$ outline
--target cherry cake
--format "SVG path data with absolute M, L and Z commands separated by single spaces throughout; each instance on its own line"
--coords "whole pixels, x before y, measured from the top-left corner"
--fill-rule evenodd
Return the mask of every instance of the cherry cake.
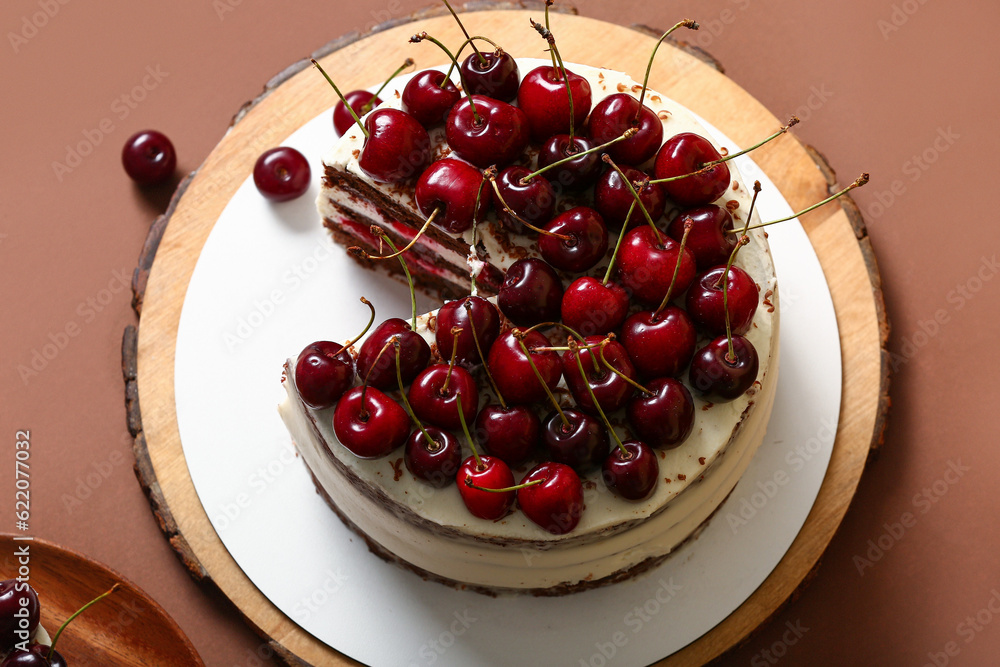
M 410 320 L 388 319 L 347 345 L 318 341 L 287 361 L 282 379 L 288 395 L 278 409 L 322 497 L 374 553 L 431 580 L 490 594 L 561 595 L 627 579 L 653 568 L 702 529 L 735 487 L 764 438 L 777 381 L 779 312 L 774 268 L 764 230 L 743 231 L 755 196 L 731 162 L 706 165 L 727 154 L 684 107 L 621 73 L 570 63 L 575 139 L 569 135 L 566 87 L 550 60 L 513 59 L 497 49 L 488 60 L 507 59 L 518 87 L 473 97 L 481 123 L 508 114 L 493 130 L 503 141 L 484 150 L 466 145 L 475 128 L 461 127 L 467 99 L 458 89 L 435 112 L 410 103 L 408 82 L 423 76 L 445 91 L 441 78 L 423 72 L 391 81 L 366 117 L 367 136 L 356 123 L 347 129 L 324 160 L 323 188 L 317 205 L 324 224 L 354 257 L 374 267 L 400 271 L 400 258 L 378 259 L 412 243 L 401 256 L 418 286 L 445 297 L 441 309 Z M 407 115 L 417 137 L 396 174 L 369 165 L 393 159 L 373 154 L 382 129 L 371 117 L 384 109 Z M 578 160 L 525 180 L 539 165 L 557 163 L 561 152 Z M 331 340 L 345 340 L 356 332 L 330 331 Z M 582 157 L 583 150 L 620 138 L 617 142 Z M 524 192 L 533 181 L 545 179 L 539 191 Z M 563 97 L 544 98 L 545 83 Z M 686 179 L 655 181 L 697 171 Z

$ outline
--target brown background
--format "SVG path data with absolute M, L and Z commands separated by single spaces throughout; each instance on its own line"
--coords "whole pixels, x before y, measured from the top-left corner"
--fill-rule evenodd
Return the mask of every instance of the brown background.
M 823 151 L 846 183 L 863 170 L 873 173 L 872 185 L 857 193 L 879 259 L 893 332 L 889 348 L 897 355 L 889 433 L 880 459 L 873 463 L 813 585 L 723 664 L 769 664 L 763 651 L 776 644 L 785 664 L 923 664 L 953 641 L 951 665 L 993 665 L 1000 650 L 1000 619 L 987 610 L 969 624 L 1000 588 L 996 438 L 989 437 L 1000 403 L 996 381 L 1000 290 L 999 267 L 990 263 L 1000 248 L 988 177 L 1000 144 L 997 126 L 1000 6 L 992 0 L 934 1 L 690 0 L 671 2 L 578 0 L 579 12 L 603 20 L 665 27 L 688 15 L 704 24 L 694 40 L 720 59 L 730 76 L 781 118 L 798 111 L 805 121 L 794 132 Z M 121 144 L 136 129 L 157 128 L 171 136 L 179 152 L 179 173 L 195 169 L 219 139 L 233 114 L 274 73 L 335 37 L 405 15 L 426 0 L 358 0 L 345 7 L 329 2 L 266 3 L 260 0 L 207 0 L 161 3 L 6 0 L 0 9 L 0 134 L 0 304 L 0 480 L 0 530 L 12 530 L 14 431 L 26 427 L 33 433 L 33 533 L 84 552 L 134 579 L 175 617 L 209 665 L 256 665 L 259 642 L 222 599 L 201 589 L 189 578 L 160 534 L 131 470 L 130 442 L 125 429 L 119 357 L 121 331 L 135 319 L 118 275 L 129 276 L 151 220 L 163 209 L 171 188 L 142 193 L 127 180 L 118 162 Z M 89 134 L 96 147 L 66 174 L 52 167 Z M 36 375 L 19 373 L 51 341 L 64 344 Z M 857 563 L 880 538 L 892 547 L 861 574 Z M 794 645 L 780 646 L 787 623 L 809 629 Z M 897 539 L 882 536 L 907 513 L 916 521 Z M 125 104 L 150 67 L 161 74 Z M 969 467 L 960 477 L 945 475 L 950 463 Z M 565 54 L 568 60 L 587 61 L 586 54 Z

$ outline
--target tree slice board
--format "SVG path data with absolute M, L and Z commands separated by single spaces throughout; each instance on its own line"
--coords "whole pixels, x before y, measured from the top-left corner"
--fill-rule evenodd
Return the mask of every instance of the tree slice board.
M 174 357 L 178 324 L 187 287 L 204 242 L 220 214 L 264 149 L 281 144 L 293 131 L 332 105 L 328 83 L 311 71 L 305 58 L 270 80 L 259 97 L 241 107 L 231 127 L 200 168 L 181 183 L 166 213 L 154 223 L 133 278 L 134 306 L 141 319 L 138 329 L 129 326 L 122 341 L 128 424 L 135 439 L 136 473 L 161 527 L 192 577 L 219 588 L 272 649 L 289 664 L 355 664 L 302 630 L 273 606 L 242 572 L 215 533 L 188 474 L 177 426 L 174 391 Z M 668 666 L 705 664 L 739 643 L 774 614 L 810 578 L 848 508 L 866 464 L 881 445 L 889 403 L 888 327 L 877 264 L 860 211 L 848 197 L 801 218 L 829 282 L 841 336 L 843 381 L 840 421 L 829 469 L 806 524 L 776 569 L 745 603 L 710 632 L 660 663 Z M 722 67 L 705 53 L 678 41 L 661 49 L 651 72 L 650 86 L 702 115 L 740 145 L 750 145 L 782 124 L 755 99 L 722 74 Z M 416 30 L 426 30 L 449 44 L 462 40 L 454 20 L 435 9 L 380 27 L 366 37 L 352 33 L 313 54 L 346 90 L 367 87 L 395 68 L 415 48 L 407 39 Z M 642 73 L 658 32 L 641 26 L 628 28 L 570 14 L 552 16 L 563 53 L 588 53 L 587 63 L 626 72 Z M 835 174 L 819 153 L 788 135 L 756 152 L 754 158 L 795 210 L 801 210 L 839 188 Z M 540 54 L 539 36 L 523 28 L 541 9 L 492 5 L 470 7 L 478 33 L 488 34 L 514 54 Z M 444 55 L 433 48 L 420 51 L 420 66 L 444 64 Z
M 9 534 L 0 534 L 0 550 L 4 555 L 0 565 L 0 579 L 14 578 L 23 562 L 17 554 L 27 548 L 31 585 L 38 594 L 41 608 L 41 625 L 53 639 L 61 624 L 85 604 L 118 584 L 119 589 L 90 608 L 69 624 L 58 640 L 56 648 L 70 665 L 101 665 L 105 667 L 136 667 L 142 665 L 156 665 L 164 667 L 203 667 L 203 662 L 181 629 L 162 607 L 135 585 L 113 570 L 76 552 L 38 538 L 29 539 Z

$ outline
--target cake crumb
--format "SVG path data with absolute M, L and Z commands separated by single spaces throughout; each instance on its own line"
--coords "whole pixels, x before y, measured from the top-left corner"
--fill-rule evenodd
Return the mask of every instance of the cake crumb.
M 657 115 L 661 120 L 665 121 L 668 120 L 671 115 L 670 111 L 666 110 L 662 110 L 658 112 L 657 111 Z
M 730 200 L 726 202 L 726 208 L 731 212 L 737 210 L 740 206 L 739 201 L 735 200 Z
M 665 483 L 670 484 L 668 483 L 672 483 L 672 480 L 669 478 L 664 478 Z
M 682 481 L 686 481 L 686 475 L 682 474 L 678 474 L 677 476 L 678 480 Z
M 768 289 L 765 293 L 762 303 L 767 307 L 767 313 L 773 313 L 775 308 L 773 304 L 770 300 L 770 298 L 773 294 L 773 290 Z
M 627 90 L 627 86 L 623 83 L 619 83 L 618 82 L 617 87 L 618 92 L 624 92 Z
M 634 84 L 631 89 L 633 93 L 638 93 L 642 91 L 642 86 L 638 85 L 639 84 Z
M 651 102 L 652 101 L 656 103 L 660 103 L 662 100 L 660 96 L 658 95 L 650 95 Z
M 404 458 L 400 457 L 394 461 L 390 462 L 390 464 L 394 471 L 393 480 L 397 482 L 401 479 L 403 473 L 402 470 L 403 459 Z
M 714 403 L 710 402 L 706 402 L 706 404 L 702 406 L 701 410 L 706 411 L 708 410 L 714 406 Z
M 699 459 L 698 460 L 700 465 L 705 465 L 706 461 L 705 457 L 699 457 Z
M 719 151 L 719 152 L 721 156 L 725 157 L 729 155 L 729 149 L 725 147 L 721 147 Z
M 732 190 L 737 191 L 740 189 L 739 182 L 735 180 L 732 183 Z
M 360 154 L 360 150 L 358 149 L 352 149 L 352 154 L 355 159 L 359 159 Z

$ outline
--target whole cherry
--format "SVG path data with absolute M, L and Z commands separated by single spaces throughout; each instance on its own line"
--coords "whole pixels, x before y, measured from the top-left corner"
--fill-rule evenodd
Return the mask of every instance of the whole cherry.
M 758 306 L 759 292 L 756 283 L 746 271 L 735 265 L 728 268 L 724 265 L 706 271 L 697 277 L 686 298 L 686 308 L 695 324 L 713 337 L 726 333 L 726 306 L 733 333 L 743 335 L 749 331 Z M 722 282 L 725 274 L 727 283 L 728 299 L 725 298 Z
M 388 454 L 404 443 L 410 432 L 410 418 L 402 407 L 391 398 L 376 388 L 364 385 L 350 389 L 340 400 L 335 407 L 333 419 L 334 432 L 339 442 L 356 456 L 363 459 L 379 458 Z
M 664 143 L 657 154 L 654 169 L 656 180 L 686 176 L 677 180 L 666 181 L 662 184 L 669 197 L 681 207 L 693 207 L 712 203 L 724 194 L 732 182 L 728 165 L 723 162 L 706 169 L 707 164 L 721 159 L 721 155 L 712 143 L 707 139 L 695 133 L 685 132 L 673 136 Z
M 619 230 L 624 226 L 630 229 L 644 223 L 645 217 L 639 208 L 634 205 L 635 201 L 631 191 L 617 170 L 611 169 L 606 171 L 599 177 L 595 186 L 594 195 L 595 208 L 599 211 L 608 226 Z M 662 218 L 666 205 L 666 195 L 661 185 L 650 183 L 646 173 L 629 166 L 622 166 L 621 171 L 630 182 L 639 182 L 643 185 L 637 189 L 641 202 L 654 222 Z
M 517 326 L 531 326 L 543 322 L 557 320 L 560 314 L 563 291 L 562 281 L 551 265 L 539 258 L 523 258 L 514 262 L 508 269 L 497 298 L 498 305 L 502 313 Z
M 475 433 L 484 450 L 511 466 L 517 466 L 531 458 L 540 442 L 541 436 L 541 424 L 536 412 L 526 405 L 504 405 L 491 403 L 482 408 L 476 418 Z
M 16 643 L 27 640 L 37 629 L 40 618 L 40 606 L 37 593 L 29 584 L 13 579 L 9 579 L 0 582 L 0 652 L 8 651 L 12 649 Z M 27 623 L 22 627 L 21 618 L 16 614 L 21 614 Z M 21 631 L 27 634 L 21 635 Z
M 550 533 L 558 535 L 569 533 L 578 525 L 584 509 L 582 484 L 578 475 L 571 467 L 555 462 L 543 462 L 527 473 L 521 481 L 522 488 L 517 491 L 518 505 L 529 519 Z
M 537 349 L 550 347 L 549 340 L 537 330 L 524 333 L 516 329 L 502 332 L 489 351 L 487 362 L 489 371 L 499 391 L 509 404 L 528 404 L 545 400 L 549 392 L 556 387 L 562 374 L 561 360 L 557 352 Z
M 615 161 L 630 165 L 640 165 L 654 156 L 662 144 L 663 136 L 663 124 L 659 117 L 648 107 L 627 93 L 615 93 L 605 98 L 595 106 L 590 116 L 589 125 L 590 136 L 597 143 L 603 143 L 620 135 L 628 128 L 635 128 L 639 131 L 629 139 L 609 147 L 607 151 Z
M 651 495 L 659 482 L 659 465 L 654 450 L 644 442 L 637 440 L 628 440 L 614 448 L 604 461 L 602 467 L 602 477 L 607 487 L 618 496 L 633 501 L 643 500 Z
M 590 412 L 595 412 L 594 396 L 605 412 L 614 412 L 624 407 L 635 391 L 635 386 L 628 381 L 636 379 L 636 371 L 624 346 L 616 340 L 597 335 L 584 338 L 584 345 L 575 346 L 562 354 L 563 374 L 578 406 Z M 584 373 L 579 372 L 577 359 L 582 363 Z
M 150 185 L 167 181 L 173 174 L 176 167 L 176 154 L 173 144 L 164 134 L 153 130 L 145 130 L 132 135 L 124 144 L 121 156 L 123 166 L 130 179 L 141 185 Z
M 492 182 L 492 199 L 498 219 L 505 228 L 519 234 L 524 232 L 523 220 L 535 226 L 545 225 L 554 215 L 556 200 L 556 193 L 551 183 L 544 178 L 538 177 L 528 180 L 524 180 L 531 172 L 529 168 L 519 165 L 513 165 L 501 170 Z
M 384 101 L 368 90 L 353 90 L 346 93 L 333 109 L 333 123 L 338 136 L 344 136 L 356 122 L 355 115 L 360 118 Z M 354 114 L 348 110 L 349 105 Z
M 730 342 L 724 334 L 714 339 L 696 353 L 691 363 L 689 378 L 691 386 L 706 400 L 718 403 L 732 401 L 745 393 L 753 384 L 757 377 L 759 366 L 758 356 L 755 348 L 747 338 L 737 335 L 732 336 L 730 350 Z
M 311 180 L 311 169 L 305 156 L 292 147 L 277 147 L 266 151 L 260 155 L 255 164 L 253 172 L 254 182 L 258 190 L 266 199 L 276 202 L 287 201 L 299 197 L 308 190 Z
M 399 318 L 392 318 L 386 320 L 376 327 L 361 346 L 357 359 L 357 373 L 363 379 L 367 378 L 370 385 L 380 389 L 392 388 L 396 385 L 395 360 L 392 354 L 379 354 L 384 346 L 394 337 L 398 337 L 400 345 L 400 358 L 404 383 L 409 383 L 427 366 L 431 353 L 429 345 L 420 335 L 413 331 L 410 324 Z
M 564 324 L 586 336 L 597 334 L 605 334 L 618 329 L 627 317 L 629 306 L 628 292 L 617 283 L 610 281 L 606 283 L 595 277 L 582 276 L 573 281 L 565 291 L 561 304 L 561 317 Z
M 660 377 L 646 382 L 645 389 L 650 393 L 638 392 L 627 407 L 627 416 L 636 435 L 642 440 L 659 449 L 672 449 L 683 443 L 689 436 L 693 429 L 695 413 L 693 400 L 690 393 L 683 383 L 671 377 Z
M 551 220 L 545 228 L 547 234 L 541 235 L 538 242 L 540 254 L 544 260 L 557 269 L 570 272 L 581 273 L 593 267 L 604 257 L 608 247 L 608 235 L 607 228 L 599 213 L 593 209 L 585 206 L 576 206 L 560 214 Z
M 413 76 L 407 83 L 403 90 L 401 99 L 402 109 L 411 115 L 426 128 L 445 122 L 451 109 L 461 97 L 461 92 L 451 80 L 446 78 L 446 74 L 438 70 L 424 70 Z
M 436 488 L 442 488 L 454 482 L 462 461 L 461 446 L 457 439 L 448 431 L 432 426 L 424 426 L 413 431 L 405 442 L 404 453 L 404 464 L 411 474 Z
M 457 475 L 459 492 L 466 507 L 475 517 L 495 521 L 508 514 L 515 501 L 516 492 L 510 489 L 514 484 L 514 477 L 508 465 L 499 458 L 487 455 L 475 457 L 469 456 L 462 464 Z
M 598 419 L 584 411 L 573 408 L 561 408 L 548 415 L 542 424 L 542 439 L 547 459 L 567 465 L 580 472 L 599 466 L 608 455 L 610 444 L 608 432 Z
M 505 166 L 521 155 L 529 140 L 528 118 L 523 110 L 495 99 L 473 94 L 464 98 L 454 105 L 446 122 L 446 138 L 455 155 L 464 159 L 481 168 L 485 168 L 491 165 Z
M 478 337 L 478 344 L 484 350 L 488 350 L 499 335 L 500 325 L 500 314 L 495 305 L 486 299 L 479 296 L 469 296 L 447 302 L 438 310 L 435 338 L 439 353 L 447 359 L 455 352 L 456 362 L 467 367 L 472 367 L 484 362 L 479 353 L 474 336 Z M 451 332 L 457 328 L 461 330 L 456 338 Z
M 554 134 L 542 144 L 537 157 L 538 169 L 553 167 L 543 173 L 546 179 L 566 189 L 578 190 L 586 188 L 593 184 L 600 174 L 601 162 L 596 152 L 587 152 L 602 142 L 578 135 L 573 137 L 567 134 Z
M 468 370 L 461 366 L 455 366 L 457 346 L 453 345 L 450 363 L 432 365 L 425 369 L 413 380 L 408 393 L 408 402 L 416 417 L 437 426 L 453 429 L 459 428 L 464 417 L 465 422 L 471 422 L 475 417 L 478 410 L 479 396 L 476 381 Z M 457 339 L 462 330 L 457 327 L 452 330 L 453 339 Z M 464 404 L 463 415 L 459 414 L 459 404 Z
M 456 234 L 466 231 L 485 217 L 490 201 L 482 173 L 476 168 L 466 162 L 452 158 L 443 158 L 432 163 L 420 176 L 415 187 L 414 198 L 418 208 L 425 216 L 430 216 L 436 209 L 440 209 L 434 220 L 435 224 L 447 231 Z
M 714 266 L 725 263 L 737 242 L 737 237 L 729 232 L 733 229 L 733 217 L 726 208 L 710 204 L 705 206 L 684 210 L 675 215 L 667 229 L 667 234 L 679 242 L 684 232 L 685 219 L 693 222 L 687 246 L 695 258 L 698 271 L 704 271 Z
M 674 294 L 681 294 L 693 283 L 696 273 L 696 264 L 692 253 L 671 238 L 647 225 L 641 225 L 627 232 L 624 238 L 617 258 L 619 279 L 622 285 L 639 300 L 648 304 L 657 304 L 664 298 L 679 262 Z

